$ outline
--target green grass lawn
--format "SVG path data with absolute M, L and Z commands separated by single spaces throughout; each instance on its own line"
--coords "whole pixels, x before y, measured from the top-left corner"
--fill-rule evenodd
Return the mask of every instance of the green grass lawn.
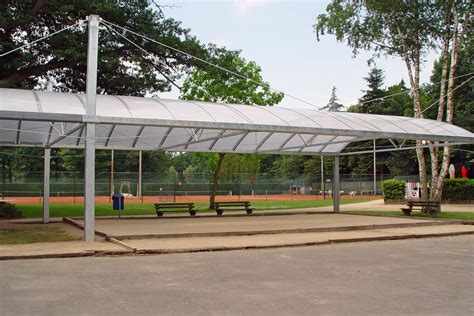
M 474 220 L 474 212 L 442 212 L 438 214 L 437 218 L 445 219 L 460 220 Z M 362 215 L 367 215 L 388 216 L 403 216 L 403 213 L 400 211 L 352 211 L 347 213 Z M 415 217 L 432 218 L 430 214 L 423 213 L 415 211 L 413 211 L 411 217 Z
M 250 205 L 258 211 L 267 210 L 288 209 L 307 208 L 328 206 L 332 205 L 332 200 L 289 200 L 285 201 L 252 201 Z M 50 217 L 66 217 L 83 216 L 83 204 L 52 204 L 50 207 Z M 151 215 L 156 214 L 153 203 L 129 203 L 125 202 L 125 209 L 121 215 Z M 16 205 L 17 209 L 22 212 L 23 218 L 38 218 L 42 217 L 42 205 L 37 204 L 33 205 Z M 117 211 L 112 210 L 112 205 L 108 203 L 98 203 L 95 207 L 96 216 L 113 216 L 118 215 Z M 209 202 L 197 202 L 195 205 L 198 212 L 209 212 L 208 206 Z M 341 200 L 341 204 L 357 203 L 370 201 L 374 199 L 353 199 L 349 200 Z M 183 210 L 180 212 L 187 212 L 187 210 Z
M 47 226 L 39 227 L 35 225 L 29 225 L 30 227 L 23 225 L 22 227 L 8 228 L 0 228 L 0 244 L 24 244 L 42 242 L 49 242 L 68 241 L 79 240 L 79 238 L 72 237 L 59 227 L 49 227 Z

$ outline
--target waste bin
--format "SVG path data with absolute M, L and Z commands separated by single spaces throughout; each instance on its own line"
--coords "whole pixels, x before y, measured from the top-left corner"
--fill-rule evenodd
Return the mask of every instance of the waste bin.
M 119 212 L 119 217 L 121 216 L 120 211 L 124 209 L 124 197 L 122 194 L 118 193 L 117 193 L 112 196 L 113 211 L 114 210 L 118 210 Z

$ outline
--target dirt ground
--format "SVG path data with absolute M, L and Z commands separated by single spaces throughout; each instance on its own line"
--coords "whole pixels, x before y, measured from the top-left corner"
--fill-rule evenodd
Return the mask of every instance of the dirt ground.
M 38 228 L 41 229 L 45 229 L 45 224 L 39 223 L 22 223 L 7 221 L 0 221 L 0 230 L 11 229 L 26 230 Z M 47 228 L 58 228 L 65 232 L 68 235 L 74 238 L 79 238 L 79 239 L 83 238 L 83 230 L 68 224 L 61 222 L 55 222 L 53 223 L 46 224 Z

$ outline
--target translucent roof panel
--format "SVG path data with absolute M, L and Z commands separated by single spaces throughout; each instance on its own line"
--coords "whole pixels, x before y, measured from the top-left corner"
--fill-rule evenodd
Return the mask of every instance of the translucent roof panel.
M 326 155 L 339 155 L 349 143 L 374 139 L 390 139 L 399 143 L 403 141 L 426 140 L 455 143 L 474 143 L 474 133 L 456 126 L 432 120 L 407 117 L 362 114 L 343 112 L 323 112 L 318 110 L 289 108 L 274 106 L 253 106 L 237 104 L 225 104 L 123 96 L 97 95 L 96 116 L 85 116 L 86 98 L 84 94 L 64 93 L 0 88 L 0 146 L 28 146 L 80 148 L 84 146 L 84 127 L 88 122 L 96 124 L 96 147 L 107 149 L 251 153 Z

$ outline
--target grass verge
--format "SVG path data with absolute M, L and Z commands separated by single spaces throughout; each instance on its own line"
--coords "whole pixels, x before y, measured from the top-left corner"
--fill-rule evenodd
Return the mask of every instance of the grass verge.
M 456 220 L 474 220 L 474 212 L 440 212 L 436 218 Z M 353 211 L 349 212 L 344 212 L 347 213 L 361 215 L 368 215 L 387 216 L 391 216 L 391 217 L 395 216 L 399 217 L 404 215 L 401 211 Z M 411 212 L 411 217 L 416 217 L 431 218 L 433 217 L 429 214 L 418 212 Z
M 79 238 L 73 237 L 59 227 L 38 226 L 31 224 L 26 225 L 18 225 L 11 227 L 6 227 L 0 228 L 0 245 L 11 244 L 25 244 L 43 242 L 51 242 L 68 241 L 79 240 Z
M 285 201 L 252 201 L 250 205 L 258 211 L 290 209 L 323 207 L 332 205 L 332 200 L 289 200 Z M 55 217 L 66 217 L 83 216 L 83 204 L 52 204 L 50 207 L 50 216 Z M 153 203 L 128 203 L 125 200 L 125 210 L 122 211 L 122 215 L 156 215 Z M 15 205 L 20 212 L 21 210 L 23 218 L 38 218 L 42 217 L 42 205 L 37 204 L 31 205 L 21 205 Z M 117 211 L 112 210 L 112 205 L 108 203 L 96 203 L 95 208 L 96 216 L 114 216 L 118 215 Z M 209 212 L 214 211 L 208 209 L 209 202 L 197 202 L 195 205 L 198 212 Z M 359 203 L 374 200 L 372 199 L 351 199 L 347 200 L 341 200 L 341 204 Z M 176 210 L 176 212 L 187 212 L 187 210 Z

